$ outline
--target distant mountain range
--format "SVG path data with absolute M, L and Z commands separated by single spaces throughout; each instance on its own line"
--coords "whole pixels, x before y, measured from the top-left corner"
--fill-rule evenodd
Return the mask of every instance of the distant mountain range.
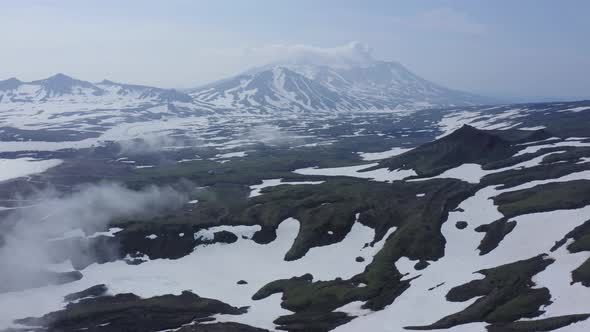
M 98 105 L 116 101 L 133 99 L 137 101 L 180 102 L 191 103 L 192 99 L 189 95 L 172 89 L 164 89 L 146 86 L 117 83 L 107 80 L 97 83 L 93 83 L 76 79 L 60 73 L 45 79 L 28 82 L 24 82 L 15 78 L 11 78 L 0 82 L 0 103 L 14 103 L 64 101 L 72 102 L 81 101 L 92 101 Z
M 0 82 L 0 103 L 89 102 L 95 105 L 113 105 L 123 102 L 127 105 L 144 102 L 167 103 L 175 102 L 191 104 L 195 107 L 211 110 L 253 113 L 333 111 L 376 111 L 406 109 L 419 109 L 435 107 L 464 106 L 494 103 L 492 99 L 447 88 L 421 78 L 398 63 L 369 60 L 360 62 L 335 63 L 331 65 L 307 58 L 302 61 L 296 61 L 272 64 L 252 69 L 239 75 L 184 92 L 177 90 L 119 83 L 107 80 L 95 83 L 79 80 L 62 74 L 58 74 L 45 79 L 27 82 L 12 78 Z

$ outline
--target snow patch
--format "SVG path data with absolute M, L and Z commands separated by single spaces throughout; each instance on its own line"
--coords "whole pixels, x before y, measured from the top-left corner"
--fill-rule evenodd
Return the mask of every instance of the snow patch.
M 28 157 L 24 158 L 12 159 L 0 159 L 0 169 L 2 170 L 0 173 L 0 181 L 4 181 L 34 174 L 42 173 L 51 168 L 60 165 L 63 161 L 58 159 L 40 160 Z

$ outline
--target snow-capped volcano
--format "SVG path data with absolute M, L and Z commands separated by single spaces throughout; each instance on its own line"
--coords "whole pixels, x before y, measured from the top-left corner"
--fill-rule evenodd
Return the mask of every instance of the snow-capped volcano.
M 275 66 L 262 70 L 237 76 L 231 79 L 225 80 L 196 91 L 191 94 L 196 100 L 212 105 L 218 108 L 232 109 L 250 112 L 270 112 L 274 110 L 297 111 L 332 110 L 347 110 L 360 109 L 364 107 L 362 101 L 354 100 L 350 95 L 342 95 L 323 84 L 287 67 L 281 66 Z
M 490 99 L 447 88 L 420 77 L 399 63 L 391 61 L 380 61 L 373 58 L 368 47 L 360 43 L 352 43 L 346 46 L 327 49 L 304 46 L 295 46 L 271 59 L 269 64 L 251 69 L 241 74 L 200 87 L 187 93 L 171 89 L 165 89 L 147 86 L 119 83 L 108 80 L 94 83 L 59 74 L 44 79 L 27 82 L 12 78 L 0 82 L 0 102 L 8 109 L 30 105 L 88 105 L 92 108 L 120 108 L 143 107 L 147 104 L 181 103 L 192 109 L 209 112 L 221 111 L 229 113 L 271 114 L 276 112 L 357 111 L 377 111 L 419 109 L 436 107 L 463 106 L 494 103 Z
M 314 52 L 298 52 L 278 62 L 252 69 L 234 77 L 216 82 L 194 90 L 191 95 L 197 100 L 218 107 L 253 112 L 270 112 L 278 110 L 312 111 L 316 110 L 331 111 L 385 110 L 403 108 L 418 108 L 483 104 L 491 101 L 486 98 L 447 88 L 421 78 L 397 62 L 378 61 L 372 58 L 367 48 L 355 43 L 350 45 L 350 51 L 344 54 L 330 54 Z

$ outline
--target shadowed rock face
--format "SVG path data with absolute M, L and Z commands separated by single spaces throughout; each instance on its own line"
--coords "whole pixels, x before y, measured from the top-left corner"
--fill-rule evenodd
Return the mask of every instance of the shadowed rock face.
M 449 135 L 435 141 L 426 144 L 400 155 L 384 161 L 374 168 L 388 167 L 390 169 L 414 169 L 419 176 L 435 176 L 449 169 L 468 163 L 484 164 L 488 162 L 500 159 L 508 158 L 518 151 L 518 148 L 512 147 L 510 142 L 497 135 L 465 125 Z
M 73 293 L 68 295 L 64 297 L 64 301 L 66 301 L 70 302 L 89 297 L 96 297 L 104 295 L 107 291 L 108 290 L 106 286 L 103 284 L 99 284 L 101 285 L 96 285 L 79 292 Z
M 213 320 L 212 316 L 217 314 L 238 315 L 245 313 L 248 308 L 238 308 L 217 300 L 202 298 L 192 293 L 186 291 L 179 295 L 166 295 L 143 299 L 133 294 L 122 294 L 85 299 L 78 302 L 68 304 L 64 310 L 53 312 L 38 318 L 27 318 L 19 320 L 15 323 L 36 327 L 41 326 L 50 331 L 76 331 L 83 330 L 111 332 L 128 331 L 142 332 L 147 331 L 159 331 L 178 327 L 196 321 L 200 322 Z

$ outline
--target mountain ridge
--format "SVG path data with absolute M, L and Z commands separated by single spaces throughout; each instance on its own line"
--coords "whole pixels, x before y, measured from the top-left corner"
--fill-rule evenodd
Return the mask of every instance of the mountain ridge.
M 323 64 L 318 65 L 310 62 L 277 62 L 249 69 L 240 74 L 201 86 L 187 91 L 197 100 L 247 111 L 252 107 L 252 95 L 258 103 L 267 97 L 273 100 L 281 100 L 292 107 L 293 93 L 300 100 L 311 99 L 308 93 L 328 99 L 334 99 L 334 95 L 338 95 L 339 102 L 321 105 L 314 110 L 332 111 L 353 110 L 382 110 L 406 108 L 417 109 L 432 107 L 463 106 L 491 103 L 492 99 L 444 87 L 424 79 L 418 76 L 399 63 L 391 61 L 373 61 L 345 66 L 330 66 Z M 308 87 L 311 81 L 316 88 L 312 91 L 298 87 L 287 89 L 283 86 L 271 83 L 277 83 L 277 70 L 282 75 L 287 74 L 288 80 L 305 82 Z M 275 111 L 278 106 L 270 103 L 255 105 L 267 112 Z M 298 107 L 302 109 L 314 109 L 313 105 L 299 103 Z M 260 76 L 266 77 L 266 81 L 261 81 Z M 277 110 L 284 110 L 279 106 Z
M 0 82 L 0 102 L 46 102 L 56 98 L 68 96 L 83 96 L 87 98 L 97 98 L 110 95 L 119 96 L 127 96 L 141 100 L 145 99 L 149 99 L 162 102 L 170 102 L 175 101 L 191 103 L 193 99 L 186 94 L 174 89 L 166 89 L 142 85 L 119 83 L 112 81 L 106 79 L 100 82 L 94 83 L 88 81 L 77 79 L 62 73 L 58 73 L 47 78 L 25 82 L 13 77 Z
M 398 62 L 375 60 L 368 56 L 363 56 L 358 59 L 343 59 L 306 56 L 280 62 L 274 62 L 247 70 L 237 75 L 209 83 L 194 89 L 168 89 L 136 84 L 121 83 L 106 79 L 96 83 L 78 79 L 59 73 L 44 79 L 25 82 L 12 78 L 0 82 L 0 102 L 44 102 L 71 96 L 81 96 L 92 99 L 93 103 L 100 103 L 103 96 L 108 104 L 111 98 L 119 99 L 123 97 L 162 102 L 175 102 L 190 103 L 200 108 L 225 112 L 268 114 L 276 112 L 341 112 L 409 110 L 489 104 L 496 102 L 490 98 L 448 88 L 420 77 Z

